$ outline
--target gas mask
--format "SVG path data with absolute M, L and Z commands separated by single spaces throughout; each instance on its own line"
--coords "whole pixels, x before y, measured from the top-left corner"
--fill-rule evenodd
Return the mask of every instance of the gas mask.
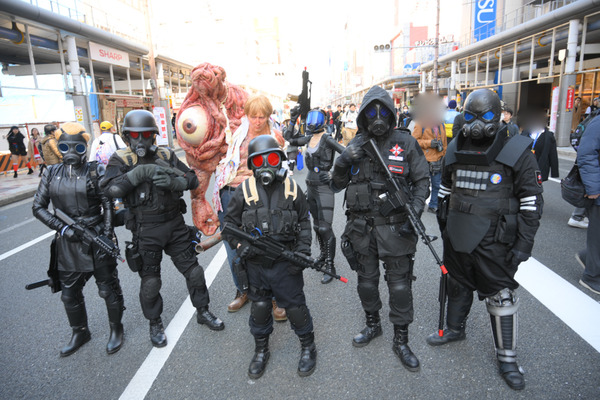
M 463 135 L 469 137 L 475 141 L 480 141 L 493 138 L 498 130 L 501 113 L 501 104 L 497 95 L 489 89 L 480 89 L 471 93 L 468 97 L 465 103 L 464 112 L 465 125 L 463 127 Z
M 282 156 L 277 150 L 269 153 L 261 154 L 253 156 L 251 160 L 251 166 L 254 172 L 254 176 L 259 183 L 264 186 L 268 186 L 277 180 L 278 181 L 283 181 L 287 174 L 287 170 L 282 167 Z
M 367 126 L 368 132 L 375 136 L 381 136 L 389 132 L 391 125 L 390 121 L 392 114 L 390 110 L 386 107 L 378 102 L 374 102 L 373 104 L 369 105 L 365 112 L 365 116 L 367 120 Z
M 153 131 L 145 131 L 141 132 L 129 131 L 128 133 L 129 139 L 129 143 L 131 150 L 135 152 L 138 157 L 143 158 L 152 155 L 156 153 L 157 148 L 154 144 L 154 135 L 157 133 Z
M 63 155 L 63 164 L 71 166 L 79 166 L 85 162 L 87 158 L 87 141 L 80 135 L 71 135 L 64 133 L 60 137 L 57 143 L 59 152 Z

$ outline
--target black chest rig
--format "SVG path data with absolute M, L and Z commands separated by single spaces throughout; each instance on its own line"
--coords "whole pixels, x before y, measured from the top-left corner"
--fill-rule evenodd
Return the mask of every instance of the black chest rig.
M 98 186 L 99 175 L 97 162 L 91 162 L 89 163 L 84 163 L 78 171 L 75 170 L 64 164 L 58 164 L 51 170 L 54 172 L 50 180 L 49 191 L 53 207 L 61 210 L 73 218 L 79 220 L 83 221 L 90 225 L 93 225 L 102 220 L 101 211 L 101 196 Z M 86 221 L 89 216 L 92 220 Z
M 173 218 L 180 213 L 185 213 L 185 203 L 179 199 L 183 196 L 183 192 L 159 189 L 151 182 L 146 181 L 139 185 L 124 199 L 126 207 L 135 215 L 137 220 L 148 222 L 164 222 Z M 123 160 L 128 167 L 128 172 L 139 165 L 139 160 L 136 154 L 129 148 L 117 150 L 118 156 Z M 162 148 L 158 148 L 154 159 L 159 158 L 167 162 L 172 166 L 171 154 L 169 150 Z
M 284 242 L 288 242 L 296 240 L 296 235 L 300 230 L 298 214 L 294 207 L 294 200 L 296 199 L 298 188 L 296 182 L 288 178 L 281 183 L 274 184 L 273 191 L 270 196 L 262 185 L 257 185 L 255 177 L 251 177 L 242 183 L 242 187 L 244 195 L 245 204 L 241 220 L 242 229 L 247 233 L 270 236 L 276 240 Z
M 317 150 L 313 153 L 306 151 L 305 154 L 305 164 L 309 170 L 314 172 L 327 171 L 331 170 L 333 165 L 334 155 L 334 150 L 327 145 L 327 141 L 331 136 L 330 134 L 324 133 L 319 141 Z
M 492 227 L 496 227 L 496 241 L 509 244 L 513 241 L 516 234 L 517 215 L 520 205 L 519 200 L 514 194 L 514 166 L 523 153 L 527 149 L 530 142 L 524 136 L 516 136 L 506 143 L 494 160 L 488 165 L 480 165 L 457 163 L 454 152 L 455 146 L 451 147 L 446 159 L 446 168 L 452 168 L 452 187 L 448 214 L 447 229 L 452 244 L 456 251 L 468 253 L 472 252 Z
M 387 192 L 392 188 L 387 188 L 385 172 L 380 169 L 379 165 L 373 162 L 369 156 L 366 155 L 358 164 L 353 164 L 350 171 L 351 178 L 346 190 L 345 199 L 349 212 L 353 213 L 370 214 L 375 215 L 379 213 L 380 200 L 379 196 Z M 402 133 L 394 131 L 384 143 L 377 146 L 393 176 L 399 178 L 408 178 L 410 175 L 410 167 L 406 157 L 407 142 Z

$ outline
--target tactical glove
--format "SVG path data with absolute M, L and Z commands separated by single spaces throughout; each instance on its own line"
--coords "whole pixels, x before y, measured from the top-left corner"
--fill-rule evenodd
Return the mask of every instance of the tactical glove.
M 505 258 L 505 261 L 506 265 L 513 267 L 511 268 L 516 268 L 521 263 L 525 261 L 527 261 L 531 254 L 521 251 L 513 247 L 507 254 Z
M 74 229 L 67 225 L 65 225 L 61 231 L 61 236 L 65 238 L 67 241 L 72 242 L 76 242 L 80 241 L 80 237 L 79 236 Z
M 246 241 L 242 241 L 236 249 L 237 255 L 242 259 L 244 259 L 252 257 L 258 254 L 250 243 Z
M 318 174 L 319 182 L 323 184 L 328 185 L 331 180 L 331 173 L 323 171 Z
M 298 118 L 300 115 L 300 106 L 298 105 L 296 106 L 290 110 L 290 125 L 292 125 L 296 123 Z
M 298 265 L 294 264 L 290 264 L 287 269 L 288 273 L 291 275 L 298 275 L 302 274 L 304 268 Z
M 142 165 L 138 165 L 132 170 L 127 173 L 127 176 L 132 185 L 136 186 L 140 185 L 143 181 L 147 179 L 151 179 L 155 173 L 157 166 L 153 164 L 146 164 Z
M 363 149 L 359 146 L 355 144 L 349 144 L 339 157 L 338 165 L 342 167 L 350 167 L 353 163 L 358 161 L 364 157 L 365 153 Z

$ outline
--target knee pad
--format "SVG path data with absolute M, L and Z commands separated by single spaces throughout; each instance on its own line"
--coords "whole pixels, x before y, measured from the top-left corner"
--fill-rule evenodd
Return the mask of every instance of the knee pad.
M 271 318 L 272 302 L 270 301 L 256 301 L 252 302 L 251 313 L 253 320 L 256 325 L 263 326 L 268 324 Z
M 499 316 L 499 317 L 512 315 L 517 313 L 519 306 L 520 306 L 519 299 L 514 291 L 508 288 L 504 288 L 498 292 L 494 295 L 485 299 L 487 310 L 491 316 Z
M 411 286 L 409 278 L 405 277 L 397 280 L 388 280 L 388 284 L 390 300 L 391 303 L 406 304 L 411 302 L 412 300 Z
M 79 289 L 80 290 L 64 289 L 61 292 L 61 299 L 66 307 L 71 308 L 75 307 L 82 303 L 83 303 L 84 299 L 83 292 Z
M 298 306 L 294 306 L 286 308 L 286 314 L 290 323 L 295 330 L 301 329 L 310 323 L 311 319 L 309 311 L 305 304 Z
M 332 227 L 328 224 L 321 222 L 319 222 L 319 224 L 315 229 L 323 238 L 325 240 L 329 239 L 333 232 L 332 231 Z
M 157 297 L 161 288 L 162 284 L 161 278 L 157 276 L 146 276 L 142 278 L 140 296 L 146 299 L 153 299 Z
M 204 271 L 200 265 L 196 265 L 191 268 L 190 269 L 187 274 L 189 278 L 188 278 L 191 286 L 194 287 L 201 287 L 205 286 L 205 280 Z
M 357 289 L 359 296 L 362 301 L 377 301 L 379 296 L 378 287 L 378 282 L 373 282 L 359 277 L 358 282 Z
M 107 284 L 102 282 L 97 282 L 99 296 L 104 299 L 108 298 L 111 295 L 112 291 L 111 287 Z

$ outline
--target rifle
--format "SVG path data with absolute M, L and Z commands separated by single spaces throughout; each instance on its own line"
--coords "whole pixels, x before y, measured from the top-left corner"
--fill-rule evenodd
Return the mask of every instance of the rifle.
M 296 265 L 306 268 L 311 268 L 315 270 L 327 274 L 345 283 L 349 282 L 347 278 L 332 273 L 322 269 L 321 267 L 323 263 L 301 253 L 288 250 L 287 247 L 271 238 L 266 236 L 254 236 L 239 229 L 230 223 L 226 223 L 223 227 L 222 234 L 229 235 L 248 242 L 255 248 L 263 252 L 267 258 L 274 259 L 280 257 Z
M 51 250 L 50 261 L 47 273 L 48 279 L 43 280 L 36 282 L 28 284 L 25 287 L 26 290 L 30 290 L 45 286 L 49 286 L 52 293 L 56 293 L 62 290 L 58 275 L 57 263 L 56 252 L 56 239 L 53 239 L 50 248 Z
M 438 324 L 438 333 L 441 338 L 443 334 L 445 316 L 446 294 L 447 270 L 434 248 L 432 243 L 437 237 L 427 235 L 425 227 L 411 203 L 411 199 L 412 195 L 405 180 L 397 180 L 393 177 L 391 172 L 380 153 L 373 139 L 364 142 L 365 149 L 367 153 L 380 167 L 385 174 L 388 185 L 392 190 L 388 193 L 381 196 L 382 204 L 380 210 L 383 216 L 389 215 L 396 209 L 403 207 L 414 230 L 421 238 L 422 242 L 428 247 L 435 259 L 441 271 L 439 290 L 440 314 Z
M 84 251 L 93 243 L 97 245 L 100 250 L 106 254 L 123 262 L 126 262 L 120 255 L 120 251 L 117 245 L 105 235 L 99 235 L 90 229 L 89 228 L 85 228 L 80 225 L 74 220 L 57 207 L 55 210 L 55 216 L 65 223 L 77 233 L 84 245 Z
M 306 68 L 302 72 L 302 90 L 299 96 L 288 94 L 288 99 L 294 101 L 298 103 L 300 107 L 300 117 L 301 121 L 300 128 L 300 134 L 304 135 L 305 122 L 307 115 L 311 108 L 311 99 L 312 83 L 309 79 L 309 73 Z
M 185 173 L 179 169 L 170 165 L 164 160 L 159 158 L 155 160 L 156 164 L 168 170 L 177 176 L 181 176 L 181 177 L 185 175 Z

